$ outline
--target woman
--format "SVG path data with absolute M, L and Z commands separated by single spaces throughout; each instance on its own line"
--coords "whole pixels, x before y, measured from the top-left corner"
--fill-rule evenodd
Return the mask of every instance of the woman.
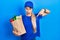
M 33 11 L 33 3 L 31 1 L 27 1 L 25 4 L 25 7 L 26 15 L 22 15 L 22 19 L 25 29 L 26 29 L 26 33 L 22 35 L 21 36 L 21 40 L 37 40 L 35 38 L 36 36 L 40 36 L 40 30 L 39 23 L 39 19 L 43 18 L 41 17 L 47 15 L 50 11 L 46 9 L 42 9 L 38 14 L 33 14 L 32 9 Z

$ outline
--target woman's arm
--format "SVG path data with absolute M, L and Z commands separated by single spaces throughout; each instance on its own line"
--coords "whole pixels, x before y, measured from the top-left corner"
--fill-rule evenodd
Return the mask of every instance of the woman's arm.
M 46 9 L 42 9 L 38 14 L 37 16 L 41 16 L 39 15 L 45 16 L 50 13 L 50 10 Z

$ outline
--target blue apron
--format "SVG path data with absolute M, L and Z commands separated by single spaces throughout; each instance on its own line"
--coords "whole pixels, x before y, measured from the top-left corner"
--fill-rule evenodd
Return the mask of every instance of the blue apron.
M 33 28 L 31 20 L 31 17 L 29 16 L 24 16 L 26 15 L 22 16 L 22 20 L 27 33 L 23 35 L 21 35 L 21 40 L 33 40 L 36 36 L 40 36 L 40 31 L 39 22 L 40 16 L 35 18 L 37 19 L 36 22 L 38 22 L 37 25 L 37 32 L 35 33 L 33 32 Z

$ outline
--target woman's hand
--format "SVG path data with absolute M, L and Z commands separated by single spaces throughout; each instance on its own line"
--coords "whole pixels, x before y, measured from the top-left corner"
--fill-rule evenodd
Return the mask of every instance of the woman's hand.
M 38 14 L 37 16 L 41 15 L 44 16 L 50 13 L 50 10 L 46 9 L 42 9 Z
M 13 32 L 16 36 L 20 36 L 20 34 L 16 29 L 15 27 L 13 30 Z
M 12 32 L 17 36 L 21 36 L 19 35 L 21 34 L 15 31 Z

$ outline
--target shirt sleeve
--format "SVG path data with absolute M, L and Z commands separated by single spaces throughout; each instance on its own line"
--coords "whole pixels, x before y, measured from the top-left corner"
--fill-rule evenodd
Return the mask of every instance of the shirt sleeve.
M 35 14 L 35 16 L 39 19 L 43 18 L 42 17 L 42 15 L 36 16 L 39 14 Z

